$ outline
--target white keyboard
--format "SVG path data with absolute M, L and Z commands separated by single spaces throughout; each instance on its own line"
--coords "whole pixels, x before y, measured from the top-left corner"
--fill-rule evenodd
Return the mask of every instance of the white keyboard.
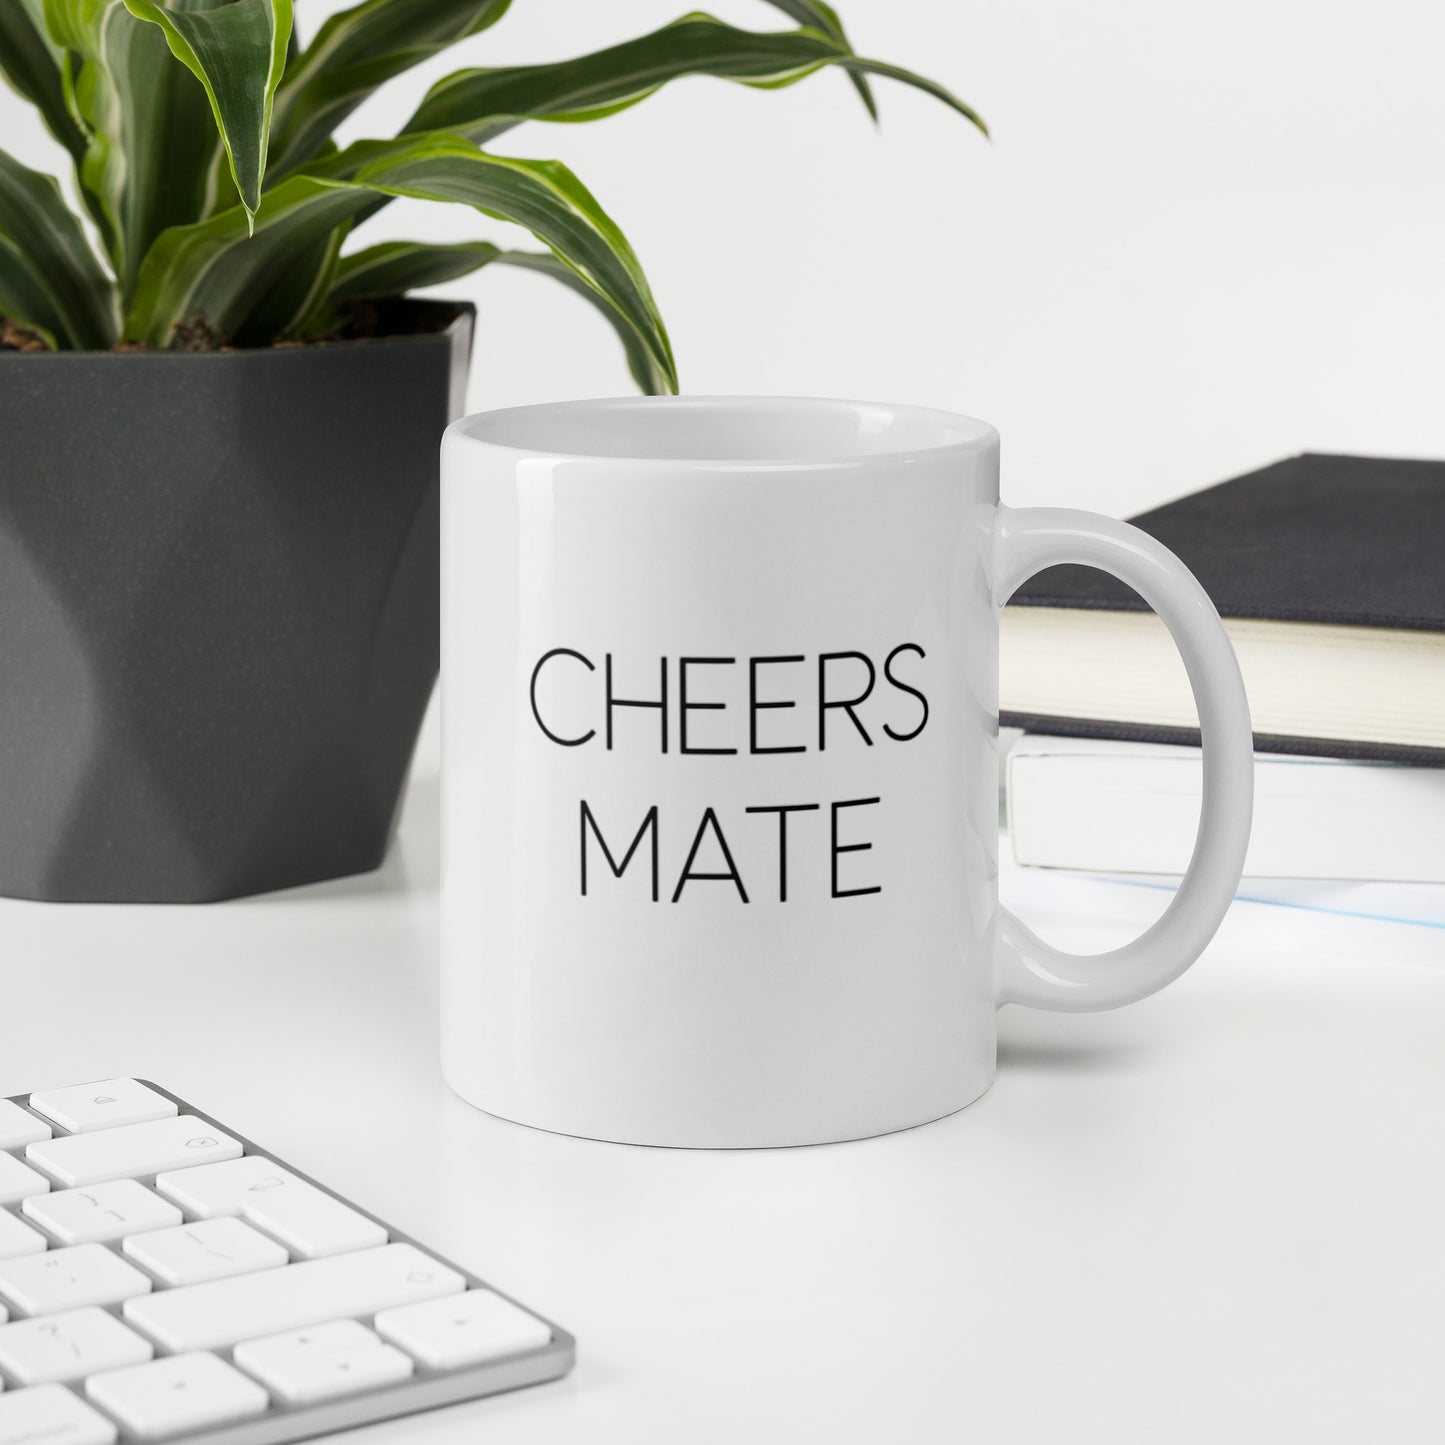
M 569 1335 L 284 1164 L 161 1088 L 134 1079 L 113 1079 L 0 1100 L 0 1445 L 113 1445 L 117 1442 L 175 1440 L 221 1445 L 275 1445 L 559 1377 L 571 1368 L 575 1344 Z

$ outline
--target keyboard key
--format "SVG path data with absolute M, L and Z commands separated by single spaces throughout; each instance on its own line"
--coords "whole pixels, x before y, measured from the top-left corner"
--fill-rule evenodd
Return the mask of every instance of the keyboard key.
M 25 1216 L 64 1245 L 113 1241 L 134 1233 L 168 1227 L 182 1222 L 181 1210 L 134 1180 L 119 1180 L 85 1189 L 62 1190 L 30 1197 L 22 1206 Z
M 8 1212 L 0 1209 L 0 1260 L 43 1252 L 47 1247 L 45 1237 Z
M 161 1292 L 145 1299 L 131 1298 L 124 1307 L 125 1318 L 169 1352 L 220 1348 L 267 1335 L 314 1326 L 332 1320 L 372 1315 L 379 1310 L 460 1292 L 466 1287 L 464 1277 L 410 1245 L 397 1243 L 370 1250 L 293 1264 L 287 1267 Z
M 150 1343 L 102 1309 L 93 1307 L 0 1325 L 0 1367 L 21 1386 L 78 1381 L 89 1374 L 151 1360 L 154 1352 Z
M 121 1247 L 126 1256 L 154 1275 L 161 1283 L 172 1287 L 201 1283 L 288 1264 L 288 1250 L 239 1219 L 227 1216 L 125 1238 Z
M 156 1180 L 158 1190 L 201 1218 L 238 1214 L 281 1241 L 299 1258 L 318 1258 L 386 1244 L 388 1236 L 385 1228 L 261 1155 L 252 1156 L 163 1175 Z
M 114 1445 L 118 1437 L 117 1427 L 62 1385 L 49 1385 L 0 1395 L 0 1445 Z
M 0 1149 L 19 1149 L 30 1143 L 51 1138 L 52 1132 L 48 1125 L 10 1100 L 0 1099 Z
M 72 1133 L 83 1133 L 175 1116 L 179 1111 L 176 1104 L 145 1085 L 129 1078 L 118 1078 L 31 1094 L 30 1107 Z
M 26 1316 L 49 1315 L 90 1305 L 114 1305 L 151 1291 L 151 1279 L 101 1244 L 86 1244 L 0 1262 L 0 1295 L 16 1313 Z
M 292 1332 L 238 1345 L 234 1353 L 235 1363 L 260 1380 L 285 1403 L 296 1405 L 316 1403 L 407 1379 L 414 1371 L 413 1360 L 355 1321 L 338 1321 L 312 1329 Z
M 236 1363 L 253 1374 L 332 1353 L 350 1353 L 362 1348 L 381 1346 L 383 1342 L 374 1332 L 355 1320 L 345 1319 L 276 1334 L 238 1344 L 233 1352 Z
M 85 1386 L 87 1396 L 116 1418 L 126 1430 L 145 1441 L 236 1422 L 265 1413 L 270 1405 L 266 1390 L 214 1355 L 197 1351 L 90 1377 Z
M 375 1328 L 382 1337 L 402 1347 L 428 1368 L 443 1370 L 478 1364 L 549 1344 L 552 1336 L 549 1326 L 491 1290 L 475 1289 L 458 1296 L 384 1311 L 375 1317 Z
M 241 1156 L 241 1144 L 193 1115 L 179 1116 L 69 1136 L 27 1146 L 26 1159 L 68 1187 L 82 1187 L 124 1178 L 135 1178 Z
M 12 1155 L 0 1152 L 0 1205 L 19 1203 L 31 1195 L 47 1192 L 51 1186 L 49 1181 Z

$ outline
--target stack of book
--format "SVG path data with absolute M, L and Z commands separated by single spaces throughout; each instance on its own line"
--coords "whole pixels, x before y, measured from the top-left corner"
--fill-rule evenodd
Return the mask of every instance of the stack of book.
M 1302 454 L 1131 519 L 1175 552 L 1196 575 L 1223 616 L 1243 670 L 1256 733 L 1256 811 L 1246 876 L 1445 883 L 1445 462 Z M 1015 859 L 1022 864 L 1110 872 L 1179 873 L 1187 863 L 1199 810 L 1201 775 L 1194 707 L 1182 664 L 1163 625 L 1123 583 L 1090 569 L 1062 566 L 1033 578 L 1005 610 L 1001 672 L 1002 724 L 1026 729 L 1008 761 L 1008 812 Z

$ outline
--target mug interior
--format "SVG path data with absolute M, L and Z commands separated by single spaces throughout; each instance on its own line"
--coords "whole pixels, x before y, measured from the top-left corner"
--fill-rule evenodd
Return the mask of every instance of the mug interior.
M 525 453 L 621 460 L 790 465 L 836 464 L 885 458 L 898 460 L 948 449 L 974 450 L 997 438 L 995 430 L 985 422 L 940 410 L 912 406 L 833 400 L 756 397 L 688 397 L 621 398 L 531 405 L 475 414 L 455 424 L 452 430 L 484 444 Z

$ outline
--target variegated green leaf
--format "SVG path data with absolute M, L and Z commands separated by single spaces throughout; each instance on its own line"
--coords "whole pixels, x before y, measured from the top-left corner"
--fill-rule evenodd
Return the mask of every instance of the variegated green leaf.
M 621 341 L 631 376 L 642 391 L 653 396 L 676 391 L 675 376 L 663 368 L 637 331 L 626 323 L 616 310 L 606 304 L 600 295 L 553 255 L 508 251 L 496 257 L 497 263 L 536 271 L 551 277 L 585 299 L 602 313 Z
M 595 306 L 614 329 L 623 346 L 631 373 L 640 388 L 651 395 L 669 391 L 669 379 L 639 335 L 601 295 L 551 253 L 504 251 L 486 242 L 433 245 L 417 242 L 395 241 L 381 244 L 342 259 L 329 297 L 332 302 L 391 298 L 416 289 L 443 284 L 491 263 L 537 271 L 558 281 Z
M 256 287 L 249 301 L 251 316 L 238 329 L 232 338 L 237 345 L 267 345 L 278 338 L 310 340 L 329 329 L 320 324 L 334 309 L 328 298 L 340 263 L 340 251 L 351 225 L 349 219 L 320 236 L 309 250 L 272 279 L 268 287 Z
M 157 239 L 146 258 L 124 323 L 123 340 L 164 347 L 172 345 L 181 328 L 206 331 L 219 341 L 281 337 L 296 329 L 310 309 L 310 298 L 321 279 L 332 234 L 348 225 L 369 194 L 325 180 L 294 176 L 268 190 L 252 230 L 243 207 L 237 206 L 197 223 L 172 228 Z
M 276 175 L 315 157 L 332 130 L 381 84 L 459 40 L 488 28 L 506 12 L 512 0 L 368 0 L 329 18 L 288 69 L 276 100 L 273 148 Z
M 853 50 L 837 12 L 822 0 L 765 0 L 801 26 L 819 31 L 847 51 Z M 856 72 L 850 76 L 853 85 L 871 117 L 876 121 L 878 117 L 877 107 L 868 82 L 863 75 Z
M 410 140 L 359 143 L 280 182 L 267 192 L 250 241 L 239 208 L 194 225 L 176 228 L 159 239 L 144 267 L 126 323 L 127 339 L 165 346 L 178 327 L 199 318 L 217 334 L 241 337 L 253 328 L 282 330 L 299 325 L 306 315 L 258 317 L 256 297 L 272 294 L 281 280 L 309 263 L 322 239 L 366 209 L 378 197 L 404 196 L 457 203 L 530 229 L 637 336 L 670 388 L 676 387 L 674 363 L 664 327 L 639 263 L 621 232 L 571 172 L 558 163 L 490 156 L 456 136 L 431 135 Z
M 116 332 L 116 303 L 113 287 L 88 244 L 78 218 L 67 208 L 55 178 L 30 169 L 0 150 L 0 241 L 6 244 L 5 280 L 0 280 L 0 309 L 13 319 L 45 330 L 61 345 L 77 349 L 103 349 L 113 344 Z
M 213 204 L 221 148 L 206 92 L 189 71 L 172 56 L 161 28 L 131 14 L 122 0 L 44 0 L 51 39 L 70 54 L 72 101 L 91 136 L 80 165 L 81 183 L 99 225 L 123 293 L 128 296 L 146 249 L 162 230 L 204 216 Z M 201 10 L 228 0 L 173 0 L 174 9 Z
M 230 0 L 196 9 L 173 3 L 168 9 L 150 0 L 124 0 L 133 16 L 159 27 L 172 54 L 196 77 L 203 87 L 228 156 L 231 174 L 244 208 L 254 216 L 265 171 L 274 95 L 284 70 L 292 24 L 292 0 Z
M 826 65 L 838 65 L 855 72 L 885 74 L 935 95 L 982 129 L 984 124 L 970 107 L 939 85 L 901 69 L 858 57 L 820 31 L 751 32 L 699 13 L 689 15 L 646 36 L 592 54 L 552 64 L 461 71 L 435 84 L 405 128 L 409 134 L 444 129 L 483 143 L 523 120 L 588 121 L 620 111 L 645 99 L 670 80 L 689 75 L 712 75 L 752 85 L 780 85 L 794 82 Z
M 504 158 L 485 154 L 455 135 L 430 135 L 409 141 L 358 144 L 314 169 L 339 176 L 354 172 L 355 181 L 386 195 L 466 204 L 494 218 L 514 222 L 528 229 L 637 336 L 669 390 L 676 390 L 676 369 L 666 331 L 642 268 L 624 235 L 575 175 L 559 162 Z
M 974 109 L 946 87 L 909 69 L 864 57 L 848 56 L 839 59 L 836 63 L 853 75 L 872 75 L 894 80 L 933 97 L 968 120 L 986 137 L 989 133 L 985 121 Z
M 381 299 L 400 296 L 409 291 L 441 284 L 465 276 L 502 255 L 499 248 L 487 242 L 469 242 L 448 244 L 394 241 L 380 244 L 341 258 L 328 297 L 333 301 Z
M 38 333 L 52 350 L 59 348 L 61 337 L 66 340 L 63 320 L 50 293 L 27 257 L 7 239 L 0 237 L 0 319 L 5 319 Z
M 0 74 L 19 95 L 35 105 L 51 134 L 77 158 L 85 149 L 85 137 L 68 110 L 61 71 L 62 53 L 50 40 L 45 26 L 42 0 L 0 0 Z

